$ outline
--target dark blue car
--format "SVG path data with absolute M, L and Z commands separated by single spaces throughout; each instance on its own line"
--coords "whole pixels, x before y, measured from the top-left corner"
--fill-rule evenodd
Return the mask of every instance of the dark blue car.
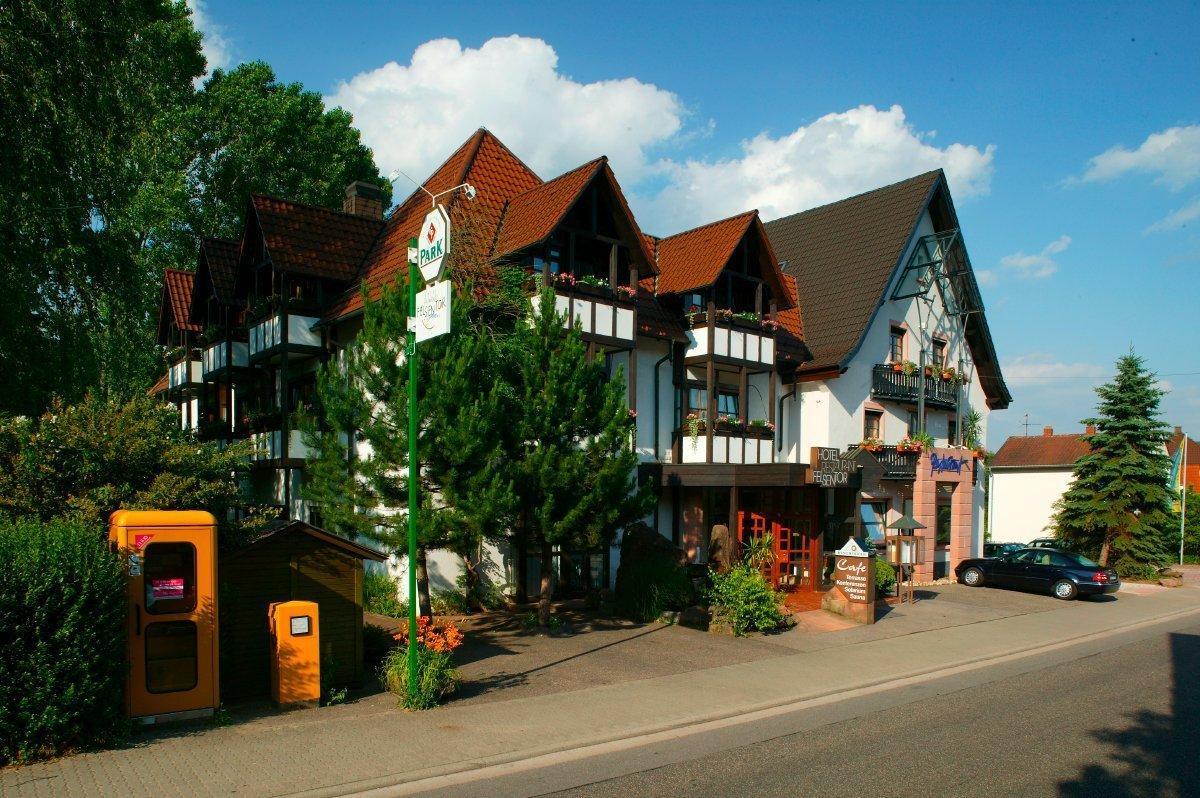
M 1071 600 L 1081 596 L 1115 593 L 1121 587 L 1116 571 L 1101 566 L 1081 555 L 1048 548 L 1026 548 L 994 558 L 981 558 L 964 560 L 954 569 L 958 581 L 972 587 L 987 585 L 1007 587 L 1036 592 L 1048 593 L 1060 599 Z

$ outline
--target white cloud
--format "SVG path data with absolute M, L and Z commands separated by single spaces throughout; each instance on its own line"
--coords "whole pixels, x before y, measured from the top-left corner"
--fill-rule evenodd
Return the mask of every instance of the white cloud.
M 225 69 L 233 64 L 232 45 L 231 41 L 224 36 L 222 27 L 214 22 L 209 15 L 206 6 L 206 0 L 187 0 L 186 5 L 191 10 L 193 26 L 202 34 L 202 51 L 207 62 L 207 69 L 209 73 L 218 68 Z
M 988 269 L 975 269 L 974 274 L 978 283 L 982 286 L 988 286 L 995 285 L 998 281 L 998 276 L 994 270 Z
M 1136 149 L 1130 150 L 1122 146 L 1116 146 L 1092 158 L 1081 180 L 1085 182 L 1107 181 L 1131 173 L 1154 174 L 1154 182 L 1165 186 L 1172 190 L 1178 190 L 1200 177 L 1200 125 L 1172 127 L 1152 134 Z
M 1061 253 L 1068 248 L 1072 240 L 1070 236 L 1063 235 L 1048 244 L 1037 253 L 1031 254 L 1020 252 L 1005 256 L 1000 261 L 1000 266 L 1023 279 L 1042 279 L 1053 275 L 1058 269 L 1058 264 L 1053 256 Z
M 1058 383 L 1074 383 L 1080 387 L 1102 381 L 1106 374 L 1105 368 L 1097 364 L 1064 362 L 1045 352 L 1036 352 L 1015 357 L 1003 363 L 1002 372 L 1010 385 L 1048 385 Z
M 936 133 L 917 131 L 907 120 L 903 108 L 896 104 L 886 110 L 866 105 L 830 114 L 776 138 L 764 132 L 742 143 L 740 156 L 721 160 L 698 159 L 663 164 L 669 180 L 661 192 L 649 202 L 651 217 L 668 231 L 685 228 L 757 207 L 768 220 L 889 184 L 938 167 L 945 168 L 952 189 L 959 198 L 988 193 L 993 169 L 994 144 L 983 148 L 954 142 L 940 149 L 931 142 Z
M 479 126 L 486 126 L 545 179 L 606 153 L 621 181 L 632 185 L 650 170 L 649 150 L 680 133 L 686 109 L 674 93 L 632 78 L 579 82 L 559 71 L 556 51 L 542 39 L 514 36 L 490 39 L 477 49 L 465 48 L 455 39 L 437 39 L 420 44 L 406 65 L 394 61 L 340 83 L 325 102 L 349 110 L 385 174 L 396 167 L 421 180 Z
M 1146 228 L 1144 232 L 1146 235 L 1177 230 L 1185 227 L 1190 223 L 1200 219 L 1200 197 L 1190 203 L 1172 212 L 1162 219 Z

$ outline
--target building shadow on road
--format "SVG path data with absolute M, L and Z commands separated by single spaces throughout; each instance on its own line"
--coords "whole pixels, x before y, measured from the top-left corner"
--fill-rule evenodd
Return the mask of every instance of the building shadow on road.
M 1172 688 L 1171 709 L 1169 713 L 1142 711 L 1127 715 L 1125 724 L 1092 732 L 1093 738 L 1110 748 L 1108 762 L 1086 766 L 1077 778 L 1059 783 L 1059 794 L 1065 798 L 1101 797 L 1136 798 L 1195 795 L 1200 788 L 1200 683 L 1200 635 L 1170 634 L 1169 639 L 1172 667 Z

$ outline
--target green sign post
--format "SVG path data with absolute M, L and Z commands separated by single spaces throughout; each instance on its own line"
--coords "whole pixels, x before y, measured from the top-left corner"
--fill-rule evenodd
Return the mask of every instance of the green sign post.
M 418 375 L 417 362 L 416 328 L 411 322 L 415 317 L 418 271 L 416 262 L 411 256 L 418 243 L 416 237 L 409 240 L 408 301 L 409 324 L 406 336 L 406 355 L 409 370 L 408 389 L 408 574 L 409 616 L 407 649 L 408 691 L 410 697 L 415 696 L 418 674 L 417 624 L 417 595 L 416 580 L 418 485 L 419 470 L 417 437 L 418 433 L 416 380 Z

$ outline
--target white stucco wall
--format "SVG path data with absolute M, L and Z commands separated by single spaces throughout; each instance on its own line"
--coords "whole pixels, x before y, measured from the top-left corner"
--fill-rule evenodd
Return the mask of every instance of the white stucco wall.
M 1053 511 L 1053 506 L 1069 486 L 1073 477 L 1072 468 L 1056 469 L 1026 469 L 1016 470 L 994 469 L 992 477 L 991 522 L 991 539 L 996 542 L 1013 542 L 1026 543 L 1035 538 L 1050 535 L 1048 528 Z

